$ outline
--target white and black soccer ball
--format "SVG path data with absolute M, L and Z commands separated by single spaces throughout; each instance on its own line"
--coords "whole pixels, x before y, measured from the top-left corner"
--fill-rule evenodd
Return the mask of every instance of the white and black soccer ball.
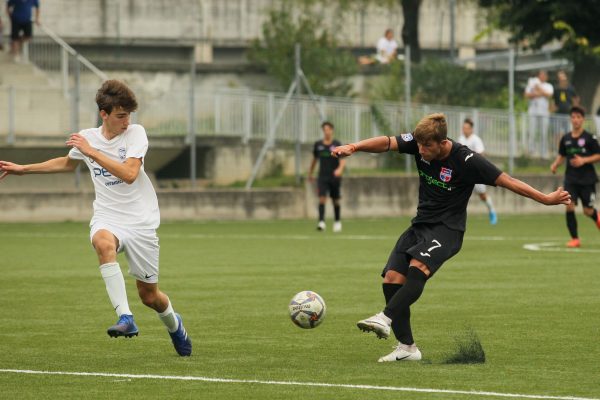
M 292 322 L 301 328 L 306 329 L 314 328 L 321 324 L 326 314 L 326 305 L 321 296 L 314 292 L 310 291 L 302 291 L 295 295 L 290 302 L 289 307 L 289 311 Z

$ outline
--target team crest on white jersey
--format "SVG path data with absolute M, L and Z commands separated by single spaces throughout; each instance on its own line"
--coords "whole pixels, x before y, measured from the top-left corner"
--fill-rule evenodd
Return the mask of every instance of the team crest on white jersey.
M 452 170 L 448 168 L 442 167 L 440 171 L 440 178 L 442 181 L 446 183 L 450 181 L 452 177 Z
M 410 133 L 405 133 L 400 135 L 403 141 L 408 142 L 413 140 L 413 135 Z
M 119 158 L 122 160 L 124 160 L 126 157 L 126 149 L 123 147 L 122 147 L 118 149 Z

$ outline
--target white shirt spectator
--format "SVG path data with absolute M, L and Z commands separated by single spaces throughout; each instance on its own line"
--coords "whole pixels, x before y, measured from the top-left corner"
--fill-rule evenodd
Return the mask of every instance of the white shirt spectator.
M 377 50 L 377 54 L 376 59 L 381 63 L 387 63 L 391 62 L 390 57 L 393 56 L 398 47 L 397 42 L 393 39 L 389 40 L 385 37 L 381 37 L 378 41 L 376 46 Z
M 527 86 L 525 90 L 526 93 L 532 93 L 537 86 L 548 95 L 546 96 L 537 96 L 529 99 L 528 114 L 533 115 L 550 116 L 549 105 L 549 99 L 553 93 L 553 87 L 550 83 L 546 82 L 541 82 L 539 78 L 535 77 L 529 79 Z
M 458 140 L 459 143 L 466 146 L 471 150 L 481 155 L 485 150 L 485 148 L 482 140 L 477 134 L 473 133 L 467 138 L 464 134 L 461 134 Z

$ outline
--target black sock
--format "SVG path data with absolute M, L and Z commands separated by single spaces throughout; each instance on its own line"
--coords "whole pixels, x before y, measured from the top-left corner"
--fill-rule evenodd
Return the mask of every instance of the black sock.
M 577 225 L 577 223 L 574 211 L 567 211 L 566 214 L 567 227 L 572 238 L 578 238 Z
M 597 211 L 594 207 L 592 215 L 589 217 L 595 222 L 599 221 L 598 220 L 598 216 Z
M 325 213 L 325 205 L 323 204 L 319 204 L 318 208 L 319 214 L 319 221 L 324 221 Z
M 392 321 L 392 329 L 397 340 L 402 343 L 408 345 L 414 344 L 414 342 L 410 322 L 410 308 L 408 308 L 401 314 L 400 318 Z M 382 285 L 385 298 L 387 304 L 395 294 L 404 285 L 400 284 L 383 283 Z
M 334 205 L 334 211 L 335 221 L 340 221 L 340 205 Z
M 408 271 L 407 280 L 401 289 L 396 292 L 387 304 L 383 313 L 393 321 L 402 319 L 410 305 L 417 301 L 423 292 L 427 277 L 422 271 L 415 267 L 411 266 Z

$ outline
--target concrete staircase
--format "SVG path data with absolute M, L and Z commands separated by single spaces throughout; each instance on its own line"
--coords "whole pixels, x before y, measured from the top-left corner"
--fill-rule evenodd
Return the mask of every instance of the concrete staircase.
M 17 142 L 20 137 L 65 135 L 69 133 L 70 121 L 70 111 L 69 100 L 65 98 L 60 88 L 53 84 L 45 73 L 31 64 L 16 63 L 9 54 L 0 51 L 0 142 L 8 137 L 9 129 L 10 95 L 14 93 L 13 108 L 14 132 Z

